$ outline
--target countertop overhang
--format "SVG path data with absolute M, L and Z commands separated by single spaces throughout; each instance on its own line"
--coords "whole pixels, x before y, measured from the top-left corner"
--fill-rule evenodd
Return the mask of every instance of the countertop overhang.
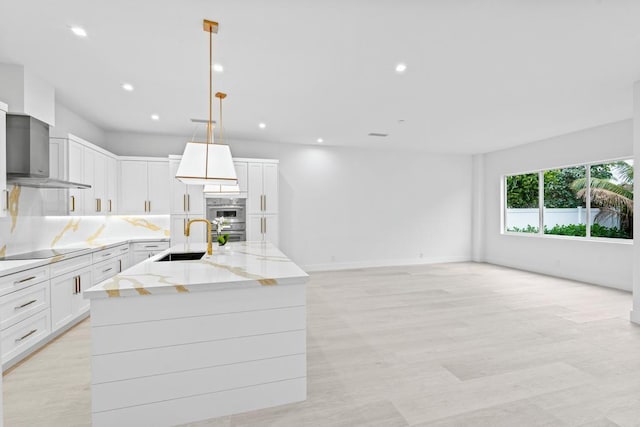
M 130 297 L 208 291 L 216 291 L 266 286 L 303 284 L 308 281 L 308 275 L 277 248 L 268 242 L 232 242 L 222 247 L 216 246 L 211 256 L 205 255 L 201 260 L 155 262 L 169 253 L 206 252 L 206 244 L 189 244 L 173 246 L 151 258 L 128 269 L 119 274 L 84 291 L 84 297 L 89 299 L 121 297 Z

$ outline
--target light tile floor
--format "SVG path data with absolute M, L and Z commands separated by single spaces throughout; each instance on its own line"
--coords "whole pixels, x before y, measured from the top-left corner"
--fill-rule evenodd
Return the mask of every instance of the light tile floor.
M 630 293 L 484 264 L 459 263 L 318 273 L 313 274 L 308 290 L 308 353 L 309 397 L 306 402 L 195 423 L 190 426 L 531 426 L 640 426 L 640 327 L 628 323 L 631 300 Z M 7 426 L 90 426 L 89 322 L 84 322 L 5 377 L 5 409 Z

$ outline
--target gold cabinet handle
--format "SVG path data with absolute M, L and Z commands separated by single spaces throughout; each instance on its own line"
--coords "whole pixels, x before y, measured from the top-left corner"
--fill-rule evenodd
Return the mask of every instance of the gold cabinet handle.
M 112 210 L 112 201 L 113 200 L 109 199 L 109 211 L 111 214 Z
M 30 276 L 20 280 L 14 281 L 14 285 L 19 284 L 32 280 L 36 278 L 36 276 Z
M 186 227 L 186 218 L 184 218 L 183 221 L 183 232 L 184 236 L 187 236 Z
M 187 194 L 187 211 L 190 211 L 190 194 Z
M 78 294 L 79 292 L 79 280 L 80 276 L 75 276 L 74 279 L 74 294 Z
M 96 199 L 96 212 L 100 212 L 100 199 Z
M 75 212 L 75 196 L 72 195 L 71 198 L 71 212 Z
M 80 294 L 82 291 L 82 287 L 81 280 L 82 276 L 77 276 L 78 278 L 78 290 Z
M 120 258 L 119 263 L 119 272 L 122 272 L 122 261 Z
M 187 194 L 183 194 L 183 211 L 186 212 L 187 212 Z
M 264 232 L 266 235 L 267 231 L 267 225 L 266 216 L 264 219 Z
M 151 201 L 148 201 L 148 208 L 149 206 L 148 211 L 149 212 L 151 212 Z
M 263 195 L 264 199 L 264 211 L 268 210 L 267 209 L 266 195 Z M 266 219 L 265 220 L 266 222 Z
M 20 342 L 25 339 L 27 338 L 36 332 L 37 332 L 37 329 L 33 329 L 28 333 L 21 337 L 16 339 L 15 340 L 16 343 Z

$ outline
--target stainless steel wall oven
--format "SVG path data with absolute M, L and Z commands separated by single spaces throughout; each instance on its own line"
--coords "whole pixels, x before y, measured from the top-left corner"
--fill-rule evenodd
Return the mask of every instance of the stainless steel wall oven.
M 228 227 L 222 231 L 222 234 L 229 233 L 229 241 L 246 241 L 246 199 L 242 198 L 206 198 L 206 216 L 208 220 L 212 221 L 217 218 L 224 217 L 228 222 Z M 213 232 L 214 241 L 217 237 L 217 233 L 214 225 Z

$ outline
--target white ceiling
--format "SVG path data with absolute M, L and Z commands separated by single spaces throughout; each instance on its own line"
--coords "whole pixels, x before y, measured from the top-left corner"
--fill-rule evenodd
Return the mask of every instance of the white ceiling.
M 392 147 L 456 153 L 485 152 L 631 117 L 633 81 L 640 79 L 640 1 L 588 0 L 413 0 L 186 0 L 101 0 L 0 0 L 0 62 L 19 63 L 36 70 L 54 85 L 60 102 L 107 130 L 192 135 L 191 117 L 204 118 L 207 114 L 208 36 L 202 29 L 202 18 L 220 21 L 220 32 L 215 38 L 214 60 L 224 65 L 224 73 L 215 75 L 214 91 L 227 91 L 224 120 L 226 135 L 235 138 L 309 144 L 321 136 L 328 145 Z M 82 40 L 68 31 L 71 24 L 84 27 L 90 36 Z M 397 62 L 405 62 L 409 68 L 403 76 L 393 71 Z M 127 94 L 119 86 L 125 81 L 135 85 L 135 91 Z M 390 133 L 386 140 L 367 137 L 368 132 Z M 160 122 L 149 120 L 152 113 L 160 114 Z M 268 125 L 263 131 L 256 126 L 262 121 Z

